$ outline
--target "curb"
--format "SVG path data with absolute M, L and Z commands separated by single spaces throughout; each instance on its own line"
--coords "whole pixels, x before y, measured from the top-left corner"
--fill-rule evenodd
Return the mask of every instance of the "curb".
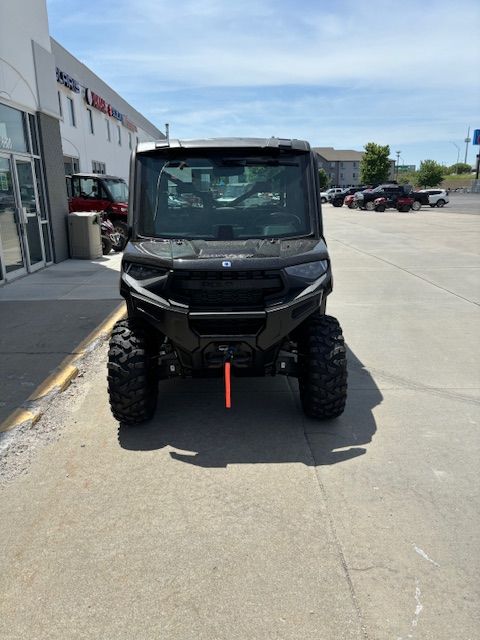
M 109 336 L 116 322 L 126 316 L 126 308 L 125 303 L 121 303 L 109 316 L 84 339 L 77 346 L 70 355 L 66 357 L 52 374 L 45 379 L 25 401 L 0 424 L 0 434 L 8 432 L 18 427 L 26 425 L 32 426 L 43 416 L 50 401 L 58 394 L 66 390 L 78 374 L 80 361 L 86 354 L 94 350 L 98 344 Z

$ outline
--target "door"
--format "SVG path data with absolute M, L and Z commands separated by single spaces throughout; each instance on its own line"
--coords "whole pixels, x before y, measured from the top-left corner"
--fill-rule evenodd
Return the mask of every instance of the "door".
M 25 259 L 25 250 L 23 240 L 23 232 L 21 214 L 17 201 L 17 192 L 15 176 L 11 158 L 7 156 L 0 156 L 0 280 L 9 280 L 26 273 L 27 263 Z
M 15 162 L 18 186 L 18 200 L 19 216 L 22 224 L 23 238 L 28 271 L 33 271 L 46 265 L 45 262 L 42 237 L 40 225 L 40 215 L 33 164 L 30 159 L 16 158 Z

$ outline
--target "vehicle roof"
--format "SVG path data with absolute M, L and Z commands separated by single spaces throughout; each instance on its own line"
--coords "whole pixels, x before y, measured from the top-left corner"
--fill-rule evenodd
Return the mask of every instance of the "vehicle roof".
M 158 140 L 156 141 L 140 142 L 136 148 L 139 153 L 169 148 L 174 149 L 186 148 L 187 149 L 225 149 L 229 148 L 242 149 L 289 149 L 303 151 L 310 151 L 310 145 L 307 141 L 294 139 L 288 139 L 272 137 L 268 138 L 254 138 L 231 137 L 227 138 L 185 139 Z
M 80 172 L 82 173 L 76 173 L 71 175 L 71 177 L 76 177 L 97 178 L 110 179 L 119 180 L 124 182 L 126 181 L 122 178 L 118 176 L 104 174 L 90 173 L 86 173 Z

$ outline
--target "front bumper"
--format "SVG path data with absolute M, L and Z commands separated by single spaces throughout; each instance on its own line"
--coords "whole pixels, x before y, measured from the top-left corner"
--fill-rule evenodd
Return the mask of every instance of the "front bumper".
M 230 347 L 242 354 L 245 367 L 263 369 L 273 364 L 282 342 L 303 320 L 320 308 L 323 298 L 330 290 L 331 277 L 330 272 L 324 274 L 290 302 L 271 306 L 259 311 L 192 311 L 186 306 L 164 299 L 141 286 L 141 282 L 123 272 L 121 279 L 121 293 L 128 303 L 129 315 L 142 318 L 162 334 L 168 337 L 174 345 L 183 367 L 190 369 L 202 369 L 221 366 L 221 361 L 214 357 L 219 348 Z M 243 360 L 239 356 L 238 363 Z

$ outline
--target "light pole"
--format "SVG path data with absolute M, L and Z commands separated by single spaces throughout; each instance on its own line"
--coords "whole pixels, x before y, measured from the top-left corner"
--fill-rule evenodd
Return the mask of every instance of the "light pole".
M 468 145 L 470 143 L 471 139 L 469 136 L 470 134 L 470 126 L 468 126 L 468 129 L 467 136 L 464 141 L 466 145 L 465 152 L 465 159 L 464 161 L 466 165 L 467 163 Z
M 399 166 L 399 162 L 401 151 L 396 151 L 397 159 L 397 163 L 396 178 L 398 182 Z
M 459 166 L 458 168 L 460 153 L 460 149 L 459 145 L 452 141 L 451 144 L 455 146 L 457 150 L 456 170 L 457 175 L 458 173 Z

